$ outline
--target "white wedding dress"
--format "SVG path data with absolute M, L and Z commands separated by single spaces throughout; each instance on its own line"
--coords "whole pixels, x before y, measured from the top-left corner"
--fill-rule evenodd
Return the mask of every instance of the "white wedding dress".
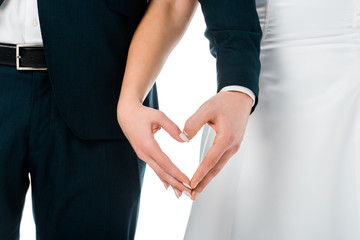
M 257 7 L 263 30 L 262 51 L 261 55 L 262 69 L 260 80 L 260 103 L 250 118 L 248 128 L 240 150 L 228 163 L 223 170 L 198 197 L 193 204 L 185 236 L 185 240 L 360 240 L 360 0 L 258 0 Z M 215 133 L 210 127 L 206 126 L 203 133 L 201 152 L 201 160 L 212 143 Z

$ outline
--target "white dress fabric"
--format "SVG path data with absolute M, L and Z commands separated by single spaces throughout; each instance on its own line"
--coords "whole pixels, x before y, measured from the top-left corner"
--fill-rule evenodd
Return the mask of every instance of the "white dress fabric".
M 185 240 L 360 240 L 360 0 L 258 0 L 257 7 L 263 30 L 262 51 L 261 55 L 262 69 L 260 80 L 260 101 L 256 110 L 252 115 L 240 150 L 228 163 L 223 170 L 198 197 L 193 204 L 185 236 Z M 203 133 L 200 159 L 202 159 L 212 143 L 215 134 L 212 128 L 206 126 Z

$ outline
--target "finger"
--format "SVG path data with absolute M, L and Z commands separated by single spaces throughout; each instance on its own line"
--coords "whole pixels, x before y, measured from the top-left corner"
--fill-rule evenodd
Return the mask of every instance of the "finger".
M 175 195 L 179 200 L 180 196 L 181 198 L 182 192 L 176 188 L 172 187 Z
M 166 190 L 168 190 L 168 189 L 170 186 L 171 185 L 167 182 L 163 180 L 163 183 Z
M 160 112 L 158 122 L 157 120 L 157 124 L 159 124 L 171 137 L 180 142 L 184 142 L 185 140 L 182 139 L 180 135 L 181 135 L 182 131 L 180 129 L 172 120 L 167 117 L 164 113 Z
M 156 174 L 164 184 L 166 188 L 170 186 L 172 186 L 172 188 L 177 189 L 181 193 L 186 191 L 190 196 L 191 192 L 191 189 L 187 188 L 182 182 L 180 182 L 170 175 L 163 170 L 156 162 L 156 161 L 149 156 L 146 156 L 144 161 L 153 169 Z
M 209 121 L 211 120 L 209 112 L 207 108 L 203 105 L 186 121 L 183 132 L 188 138 L 190 140 L 193 138 L 202 127 L 204 125 Z
M 191 190 L 180 191 L 180 190 L 174 187 L 172 187 L 174 191 L 176 197 L 179 199 L 182 195 L 183 194 L 187 196 L 191 199 L 192 198 L 191 191 Z
M 149 148 L 147 152 L 150 157 L 155 160 L 158 165 L 168 174 L 175 178 L 177 180 L 185 185 L 189 186 L 190 182 L 189 178 L 183 173 L 180 170 L 161 149 L 157 142 L 154 140 Z
M 199 193 L 201 193 L 204 189 L 211 181 L 223 168 L 231 157 L 235 154 L 235 151 L 233 151 L 229 150 L 225 152 L 217 163 L 208 173 L 192 192 L 191 200 L 196 200 L 197 197 Z
M 147 140 L 143 142 L 141 147 L 139 149 L 143 156 L 140 157 L 149 157 L 155 161 L 159 167 L 167 173 L 172 176 L 177 180 L 181 182 L 186 186 L 190 186 L 190 181 L 188 177 L 177 168 L 176 166 L 169 158 L 161 149 L 156 140 L 155 140 L 153 135 L 151 135 L 146 138 Z
M 223 155 L 229 148 L 228 144 L 223 137 L 216 135 L 216 136 L 212 145 L 206 154 L 195 173 L 194 174 L 191 180 L 191 185 L 190 185 L 193 189 L 197 187 L 197 186 L 214 166 L 216 165 L 219 160 Z

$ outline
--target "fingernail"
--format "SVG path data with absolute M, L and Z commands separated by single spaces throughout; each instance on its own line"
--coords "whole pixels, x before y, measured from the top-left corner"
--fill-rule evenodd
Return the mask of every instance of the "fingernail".
M 197 184 L 192 184 L 191 182 L 191 189 L 195 189 L 197 186 L 199 182 L 195 183 Z
M 184 130 L 183 132 L 186 137 L 189 138 L 189 134 Z
M 186 191 L 183 191 L 182 193 L 189 197 L 191 200 L 192 197 L 190 193 Z
M 179 192 L 175 189 L 174 190 L 175 194 L 178 199 L 180 198 L 180 196 Z
M 197 197 L 199 193 L 197 192 L 193 192 L 192 196 L 191 197 L 192 200 L 196 200 Z
M 192 189 L 190 185 L 184 182 L 183 181 L 183 185 L 190 189 Z
M 169 185 L 168 187 L 164 182 L 164 186 L 167 191 L 168 189 Z
M 189 142 L 189 140 L 187 136 L 183 133 L 180 133 L 179 137 L 184 141 L 187 142 Z

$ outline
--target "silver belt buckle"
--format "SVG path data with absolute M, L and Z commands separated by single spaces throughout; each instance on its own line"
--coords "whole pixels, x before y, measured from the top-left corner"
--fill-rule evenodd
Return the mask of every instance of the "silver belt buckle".
M 39 48 L 43 47 L 43 45 L 35 44 L 16 44 L 16 69 L 19 70 L 47 70 L 47 67 L 43 68 L 29 67 L 24 67 L 20 66 L 20 58 L 21 60 L 20 52 L 20 48 L 25 47 L 35 47 L 33 48 L 39 47 Z

